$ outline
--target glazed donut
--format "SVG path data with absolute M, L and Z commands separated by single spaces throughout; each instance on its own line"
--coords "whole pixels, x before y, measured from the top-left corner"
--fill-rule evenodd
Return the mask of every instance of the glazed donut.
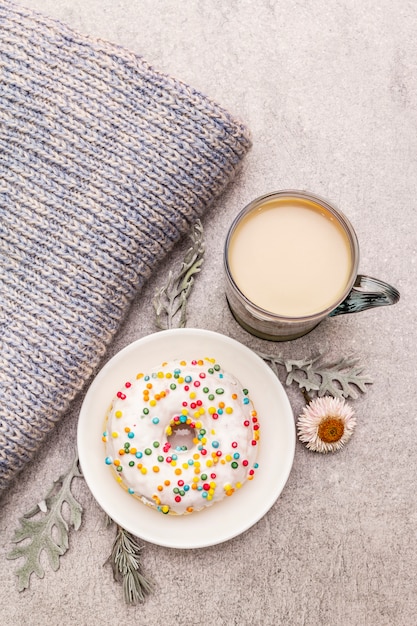
M 246 481 L 252 479 L 258 466 L 256 462 L 259 433 L 258 417 L 248 392 L 232 374 L 224 371 L 214 359 L 205 358 L 191 361 L 178 360 L 167 362 L 144 373 L 138 373 L 134 380 L 125 382 L 114 398 L 106 416 L 103 438 L 105 445 L 105 462 L 112 470 L 116 479 L 128 493 L 164 514 L 182 515 L 198 511 L 234 494 Z

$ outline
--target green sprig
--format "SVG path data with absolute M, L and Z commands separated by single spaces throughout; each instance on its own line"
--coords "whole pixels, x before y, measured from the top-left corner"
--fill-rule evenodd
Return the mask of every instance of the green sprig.
M 153 304 L 156 315 L 156 324 L 159 329 L 163 330 L 173 328 L 174 326 L 182 328 L 186 326 L 186 311 L 187 303 L 194 281 L 194 277 L 200 270 L 204 259 L 205 247 L 203 239 L 203 228 L 199 219 L 195 224 L 190 235 L 192 242 L 191 248 L 187 251 L 179 269 L 169 272 L 166 284 L 156 292 L 153 300 Z
M 42 579 L 46 574 L 40 560 L 43 551 L 47 554 L 52 571 L 58 571 L 60 564 L 60 557 L 69 549 L 69 531 L 71 526 L 77 531 L 81 525 L 83 509 L 71 492 L 71 485 L 74 478 L 82 476 L 76 455 L 69 471 L 57 479 L 43 501 L 34 507 L 19 519 L 21 526 L 15 530 L 12 542 L 18 544 L 29 539 L 24 545 L 18 545 L 7 555 L 8 559 L 24 558 L 25 562 L 16 572 L 18 579 L 18 590 L 28 589 L 32 572 Z M 68 507 L 68 519 L 64 518 L 63 509 L 64 502 Z
M 144 602 L 146 596 L 152 592 L 152 582 L 143 574 L 140 555 L 142 548 L 139 544 L 137 539 L 127 531 L 117 525 L 117 532 L 111 554 L 105 563 L 110 563 L 113 571 L 113 576 L 115 581 L 123 584 L 123 591 L 125 602 L 130 605 L 136 605 Z

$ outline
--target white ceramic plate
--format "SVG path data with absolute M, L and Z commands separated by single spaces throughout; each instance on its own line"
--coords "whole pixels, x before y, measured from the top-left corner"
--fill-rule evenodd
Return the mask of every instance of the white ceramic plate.
M 80 413 L 78 427 L 78 448 L 81 467 L 87 483 L 96 500 L 108 515 L 123 528 L 146 541 L 167 547 L 188 549 L 210 546 L 226 541 L 247 530 L 265 515 L 276 501 L 285 485 L 292 467 L 295 448 L 295 424 L 289 400 L 279 380 L 262 359 L 247 347 L 232 339 L 215 332 L 197 329 L 173 329 L 149 335 L 127 346 L 112 358 L 99 373 L 87 392 Z M 238 492 L 207 509 L 187 516 L 163 515 L 131 497 L 117 483 L 105 461 L 105 448 L 101 439 L 106 411 L 121 383 L 139 369 L 147 369 L 163 361 L 178 358 L 190 359 L 203 357 L 215 358 L 223 368 L 234 374 L 249 391 L 259 417 L 261 432 L 258 454 L 259 467 L 254 480 L 246 483 Z

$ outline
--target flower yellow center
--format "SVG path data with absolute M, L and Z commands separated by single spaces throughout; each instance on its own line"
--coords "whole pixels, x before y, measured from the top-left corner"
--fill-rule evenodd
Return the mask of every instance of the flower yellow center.
M 318 435 L 321 440 L 325 443 L 333 443 L 339 441 L 343 435 L 344 431 L 344 424 L 342 420 L 337 417 L 333 417 L 329 416 L 324 419 L 320 424 L 318 428 Z

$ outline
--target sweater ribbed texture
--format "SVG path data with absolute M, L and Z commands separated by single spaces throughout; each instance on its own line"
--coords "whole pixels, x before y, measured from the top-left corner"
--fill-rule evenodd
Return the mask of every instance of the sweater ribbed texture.
M 66 26 L 5 0 L 0 1 L 0 366 L 0 494 L 31 457 L 98 366 L 132 299 L 158 263 L 230 181 L 251 143 L 246 129 L 218 105 L 186 85 L 153 69 L 142 58 L 113 44 L 77 34 Z

